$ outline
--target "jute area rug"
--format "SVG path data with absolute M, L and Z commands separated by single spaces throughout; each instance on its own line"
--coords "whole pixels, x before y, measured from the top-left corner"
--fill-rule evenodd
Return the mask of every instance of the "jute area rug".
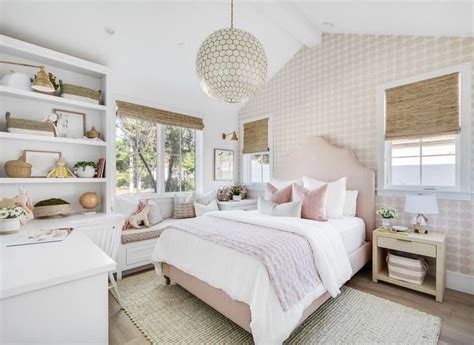
M 437 344 L 441 323 L 440 318 L 419 311 L 348 287 L 343 287 L 341 295 L 334 299 L 330 299 L 297 328 L 287 340 L 286 344 Z M 178 285 L 166 286 L 163 278 L 158 276 L 153 270 L 144 273 L 131 276 L 118 282 L 125 311 L 132 321 L 153 344 L 181 343 L 186 344 L 253 344 L 251 335 Z

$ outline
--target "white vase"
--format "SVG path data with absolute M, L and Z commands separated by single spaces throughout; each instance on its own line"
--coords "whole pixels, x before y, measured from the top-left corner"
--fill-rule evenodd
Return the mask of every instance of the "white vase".
M 233 195 L 233 201 L 241 201 L 241 195 Z
M 85 166 L 87 167 L 83 167 L 77 168 L 76 173 L 80 178 L 91 178 L 95 176 L 95 168 L 94 168 L 90 166 Z
M 10 219 L 1 219 L 0 222 L 0 233 L 7 233 L 17 231 L 20 229 L 20 219 L 18 218 L 12 218 Z
M 390 219 L 386 218 L 383 218 L 382 221 L 382 226 L 387 228 L 391 226 L 391 222 Z

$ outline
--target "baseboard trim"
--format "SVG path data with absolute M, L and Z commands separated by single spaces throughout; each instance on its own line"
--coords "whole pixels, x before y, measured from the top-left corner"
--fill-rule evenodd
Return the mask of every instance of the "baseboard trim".
M 464 292 L 470 294 L 474 294 L 474 276 L 470 276 L 463 274 L 455 272 L 451 272 L 447 271 L 446 274 L 446 287 L 454 290 Z

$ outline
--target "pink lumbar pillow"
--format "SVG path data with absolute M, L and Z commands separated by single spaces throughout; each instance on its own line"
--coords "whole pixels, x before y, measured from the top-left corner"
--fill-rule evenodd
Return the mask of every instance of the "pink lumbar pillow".
M 301 201 L 302 205 L 301 218 L 319 221 L 327 221 L 325 209 L 326 209 L 327 195 L 327 184 L 324 185 L 316 189 L 310 191 L 307 189 L 297 184 L 292 184 L 292 194 L 294 202 Z
M 265 199 L 274 203 L 278 204 L 287 203 L 291 201 L 292 197 L 292 185 L 289 185 L 283 188 L 279 189 L 272 184 L 267 182 L 266 187 Z

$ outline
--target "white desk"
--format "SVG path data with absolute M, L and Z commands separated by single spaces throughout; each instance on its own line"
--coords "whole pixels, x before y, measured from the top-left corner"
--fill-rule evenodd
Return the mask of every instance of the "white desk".
M 10 236 L 0 236 L 0 344 L 16 343 L 75 343 L 108 344 L 108 272 L 116 269 L 116 263 L 109 257 L 84 234 L 80 232 L 73 232 L 62 242 L 13 247 L 6 247 L 6 243 L 12 240 Z

